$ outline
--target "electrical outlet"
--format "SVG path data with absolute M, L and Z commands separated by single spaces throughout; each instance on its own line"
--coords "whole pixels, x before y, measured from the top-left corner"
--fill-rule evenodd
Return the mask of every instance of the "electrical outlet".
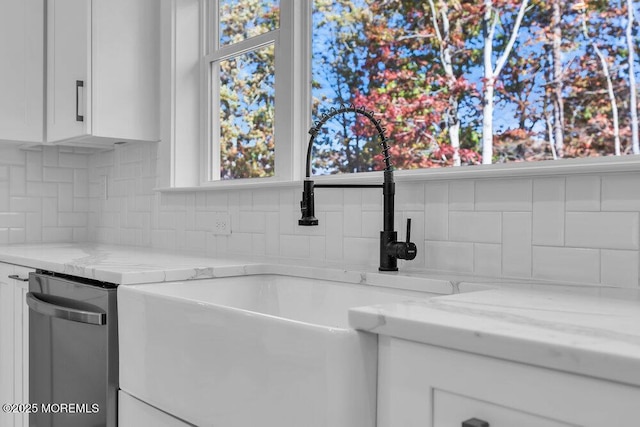
M 213 235 L 231 235 L 231 221 L 229 213 L 214 213 L 213 222 Z

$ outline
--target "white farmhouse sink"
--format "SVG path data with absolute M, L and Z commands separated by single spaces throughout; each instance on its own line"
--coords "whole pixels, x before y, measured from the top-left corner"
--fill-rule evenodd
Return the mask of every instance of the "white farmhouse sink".
M 126 392 L 177 417 L 199 426 L 250 427 L 375 427 L 377 353 L 377 335 L 351 330 L 348 325 L 348 309 L 352 307 L 430 297 L 432 295 L 368 286 L 276 275 L 255 275 L 238 277 L 118 287 L 120 363 L 120 386 Z

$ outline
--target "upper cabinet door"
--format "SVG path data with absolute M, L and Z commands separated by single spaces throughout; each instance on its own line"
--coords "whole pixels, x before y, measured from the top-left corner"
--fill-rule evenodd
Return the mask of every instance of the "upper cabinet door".
M 41 143 L 43 141 L 44 81 L 44 0 L 1 0 L 0 5 L 0 140 L 9 140 Z
M 48 0 L 47 9 L 47 140 L 51 142 L 81 137 L 90 133 L 91 128 L 89 107 L 91 94 L 90 70 L 91 26 L 91 0 Z
M 160 0 L 94 0 L 92 15 L 92 133 L 96 138 L 109 138 L 125 140 L 159 141 L 160 73 Z

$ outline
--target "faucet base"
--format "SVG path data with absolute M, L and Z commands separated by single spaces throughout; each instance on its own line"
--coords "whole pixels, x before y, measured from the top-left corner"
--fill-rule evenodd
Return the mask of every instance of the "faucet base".
M 397 263 L 397 259 L 389 254 L 388 245 L 391 244 L 397 240 L 397 232 L 393 231 L 380 231 L 380 258 L 379 271 L 398 271 Z

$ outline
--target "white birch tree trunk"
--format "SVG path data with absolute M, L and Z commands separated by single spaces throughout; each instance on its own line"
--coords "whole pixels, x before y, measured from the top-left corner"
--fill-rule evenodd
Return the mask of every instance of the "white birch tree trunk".
M 632 140 L 632 150 L 634 154 L 640 154 L 639 129 L 638 114 L 637 107 L 638 103 L 637 98 L 637 86 L 635 76 L 635 58 L 633 34 L 632 34 L 634 19 L 633 4 L 633 0 L 627 0 L 628 16 L 628 20 L 626 30 L 626 38 L 628 50 L 629 83 L 630 97 L 630 109 Z
M 440 57 L 444 71 L 447 77 L 447 85 L 450 94 L 446 116 L 450 144 L 454 150 L 453 157 L 453 166 L 461 166 L 461 161 L 459 152 L 460 144 L 460 124 L 458 108 L 459 104 L 454 92 L 455 91 L 456 79 L 453 69 L 452 51 L 450 41 L 450 23 L 448 17 L 448 12 L 446 2 L 440 2 L 437 10 L 433 0 L 429 0 L 432 16 L 432 21 L 439 44 Z M 442 32 L 438 20 L 438 14 L 442 22 Z
M 483 131 L 482 138 L 482 164 L 491 164 L 493 155 L 493 120 L 494 102 L 495 84 L 512 50 L 520 28 L 524 14 L 528 5 L 528 0 L 523 0 L 520 6 L 513 29 L 506 47 L 496 62 L 495 69 L 492 63 L 493 45 L 495 30 L 498 20 L 497 12 L 494 11 L 492 0 L 484 0 L 485 11 L 483 17 L 483 63 L 484 73 L 483 108 L 482 127 Z
M 619 128 L 619 121 L 618 108 L 608 64 L 605 56 L 598 46 L 596 41 L 588 35 L 586 11 L 583 9 L 584 16 L 583 17 L 583 32 L 586 39 L 589 40 L 595 52 L 598 57 L 602 67 L 604 77 L 606 78 L 608 95 L 612 110 L 612 115 L 614 138 L 614 148 L 616 157 L 621 155 L 621 147 Z
M 553 78 L 553 97 L 554 119 L 553 128 L 555 149 L 554 154 L 554 158 L 556 158 L 556 154 L 561 157 L 563 156 L 564 144 L 564 117 L 563 84 L 562 53 L 561 51 L 562 41 L 561 16 L 560 0 L 553 0 L 553 17 L 552 21 L 553 33 L 552 38 Z

